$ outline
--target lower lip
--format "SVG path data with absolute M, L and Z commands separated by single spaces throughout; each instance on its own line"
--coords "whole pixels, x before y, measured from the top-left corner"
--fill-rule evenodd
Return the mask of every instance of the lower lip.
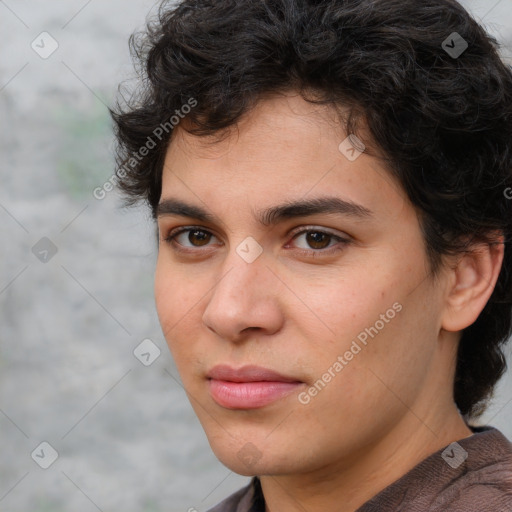
M 302 383 L 298 382 L 294 382 L 290 383 L 286 382 L 263 381 L 253 382 L 234 382 L 210 379 L 209 386 L 210 393 L 214 401 L 221 406 L 232 409 L 253 409 L 260 408 L 288 395 L 296 391 Z

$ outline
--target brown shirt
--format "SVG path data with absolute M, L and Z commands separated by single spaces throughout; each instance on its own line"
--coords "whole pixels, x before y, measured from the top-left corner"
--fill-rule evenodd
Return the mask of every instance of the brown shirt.
M 384 489 L 360 507 L 357 512 L 512 512 L 512 444 L 494 427 L 472 427 L 473 435 L 450 445 L 428 457 L 396 481 Z M 248 486 L 240 490 L 208 512 L 265 512 L 265 503 L 258 477 L 254 477 Z

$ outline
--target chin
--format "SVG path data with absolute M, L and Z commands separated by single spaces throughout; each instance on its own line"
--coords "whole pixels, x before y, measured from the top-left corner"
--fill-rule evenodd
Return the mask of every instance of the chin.
M 277 464 L 273 464 L 270 460 L 263 461 L 241 460 L 231 454 L 225 457 L 216 455 L 220 462 L 230 470 L 239 475 L 249 477 L 265 475 L 277 475 L 287 473 L 290 471 L 285 471 Z
M 209 439 L 210 445 L 214 454 L 220 462 L 232 471 L 243 476 L 254 476 L 261 473 L 263 467 L 268 465 L 264 463 L 266 459 L 263 452 L 254 443 L 241 441 L 237 442 L 233 440 L 227 443 L 223 440 L 220 442 Z
M 243 476 L 274 475 L 288 474 L 297 471 L 297 461 L 289 460 L 289 453 L 285 451 L 281 453 L 278 446 L 267 443 L 264 448 L 260 448 L 250 441 L 223 443 L 210 442 L 213 452 L 220 462 L 233 472 Z

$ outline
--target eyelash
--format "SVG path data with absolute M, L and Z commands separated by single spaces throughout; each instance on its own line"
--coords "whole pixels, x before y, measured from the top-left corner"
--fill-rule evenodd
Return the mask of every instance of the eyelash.
M 343 250 L 351 241 L 347 239 L 319 229 L 313 229 L 311 226 L 305 229 L 291 233 L 292 240 L 303 234 L 314 233 L 326 235 L 339 243 L 331 248 L 319 249 L 296 249 L 301 255 L 313 258 L 336 253 Z M 163 241 L 172 246 L 175 251 L 187 254 L 192 254 L 200 252 L 200 248 L 194 249 L 187 248 L 187 249 L 180 248 L 181 244 L 175 241 L 176 237 L 185 232 L 198 231 L 215 236 L 214 234 L 200 226 L 191 226 L 184 228 L 177 228 L 170 231 Z

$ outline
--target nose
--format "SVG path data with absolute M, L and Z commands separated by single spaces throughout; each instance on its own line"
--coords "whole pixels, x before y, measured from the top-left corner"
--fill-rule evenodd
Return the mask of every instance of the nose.
M 272 271 L 268 268 L 266 259 L 263 254 L 250 264 L 240 257 L 234 249 L 226 259 L 222 267 L 222 276 L 214 287 L 202 317 L 203 323 L 212 331 L 225 340 L 239 342 L 256 331 L 263 335 L 273 334 L 281 328 L 283 321 L 283 312 L 279 303 L 278 297 L 280 281 Z

